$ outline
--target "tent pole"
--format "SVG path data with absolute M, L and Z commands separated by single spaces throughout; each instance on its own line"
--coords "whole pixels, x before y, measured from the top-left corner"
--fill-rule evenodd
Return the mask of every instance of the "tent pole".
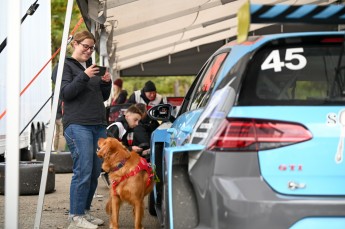
M 21 64 L 20 51 L 21 44 L 20 39 L 20 10 L 11 10 L 14 9 L 21 9 L 21 0 L 14 0 L 12 1 L 7 1 L 8 5 L 7 4 L 8 12 L 8 20 L 7 24 L 8 34 L 7 71 L 6 88 L 7 86 L 6 95 L 7 110 L 6 129 L 6 156 L 5 175 L 6 173 L 5 182 L 5 229 L 18 229 L 19 189 L 19 128 L 20 122 L 19 118 L 20 110 L 20 69 Z
M 73 3 L 73 0 L 68 0 L 65 19 L 60 55 L 58 68 L 57 75 L 54 92 L 52 110 L 49 128 L 48 127 L 47 141 L 44 160 L 40 188 L 38 201 L 35 221 L 34 228 L 39 229 L 40 225 L 44 199 L 45 195 L 46 186 L 48 171 L 50 160 L 50 155 L 52 146 L 52 142 L 54 133 L 56 116 L 58 100 L 59 99 L 61 84 L 62 75 L 66 53 L 67 45 L 68 43 L 69 31 L 71 19 Z

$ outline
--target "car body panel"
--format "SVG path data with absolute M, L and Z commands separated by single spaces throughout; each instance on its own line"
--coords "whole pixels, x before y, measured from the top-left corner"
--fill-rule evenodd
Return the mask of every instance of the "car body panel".
M 202 111 L 201 109 L 197 109 L 199 110 L 195 110 L 192 112 L 187 112 L 177 118 L 171 127 L 167 130 L 170 134 L 170 146 L 179 146 L 184 144 L 188 139 L 188 137 L 192 131 L 194 126 L 200 115 Z
M 164 150 L 164 159 L 165 171 L 167 171 L 166 176 L 167 180 L 162 181 L 167 184 L 168 200 L 167 200 L 169 211 L 168 209 L 169 215 L 169 219 L 173 219 L 174 217 L 173 212 L 174 212 L 172 207 L 173 205 L 173 200 L 172 191 L 173 187 L 172 182 L 172 176 L 169 176 L 169 174 L 172 174 L 172 170 L 174 161 L 174 155 L 183 152 L 187 152 L 191 153 L 193 152 L 197 152 L 205 148 L 205 146 L 196 144 L 185 144 L 184 146 L 166 147 Z M 173 220 L 171 220 L 167 223 L 169 223 L 169 228 L 174 228 L 174 224 Z
M 337 153 L 339 141 L 342 139 L 341 132 L 342 126 L 339 122 L 339 115 L 344 108 L 343 106 L 327 106 L 323 107 L 315 106 L 292 106 L 286 107 L 268 106 L 257 107 L 234 107 L 227 117 L 233 117 L 278 120 L 283 120 L 287 122 L 302 123 L 310 131 L 313 136 L 312 140 L 284 147 L 269 150 L 259 151 L 259 160 L 261 173 L 263 177 L 271 187 L 279 193 L 293 195 L 345 195 L 345 185 L 338 182 L 345 179 L 345 163 L 337 163 L 335 156 Z M 305 187 L 293 189 L 288 188 L 289 182 L 294 182 L 305 185 Z
M 267 43 L 285 38 L 322 36 L 326 37 L 344 34 L 337 32 L 312 32 L 306 33 L 279 34 L 262 36 L 240 44 L 233 42 L 226 45 L 216 52 L 209 60 L 227 50 L 229 53 L 219 71 L 215 86 L 206 105 L 197 109 L 183 109 L 173 124 L 167 126 L 166 133 L 161 129 L 157 130 L 152 141 L 152 146 L 160 141 L 164 143 L 162 154 L 163 162 L 154 162 L 162 164 L 164 177 L 162 181 L 167 194 L 168 221 L 166 225 L 170 228 L 176 228 L 173 221 L 174 203 L 173 188 L 173 165 L 180 163 L 178 154 L 189 154 L 188 173 L 189 179 L 193 186 L 198 208 L 199 223 L 196 228 L 230 228 L 287 228 L 311 225 L 315 222 L 321 222 L 314 228 L 319 228 L 327 222 L 331 225 L 342 225 L 345 215 L 345 184 L 345 162 L 337 161 L 336 157 L 340 143 L 345 134 L 339 117 L 344 109 L 343 103 L 316 105 L 294 105 L 285 101 L 284 105 L 241 105 L 238 100 L 244 78 L 247 73 L 245 68 L 250 65 L 258 51 L 264 48 Z M 244 119 L 267 120 L 297 124 L 303 127 L 311 133 L 311 139 L 286 146 L 255 151 L 215 151 L 209 148 L 207 143 L 216 133 L 220 124 L 214 124 L 216 119 L 237 119 Z M 196 133 L 199 127 L 208 125 L 213 130 L 204 132 L 205 138 L 197 144 L 190 144 L 197 135 L 203 136 L 202 132 Z M 166 134 L 166 136 L 158 138 L 158 133 Z M 194 92 L 184 103 L 193 98 Z M 159 152 L 153 151 L 153 156 Z M 189 107 L 182 103 L 182 107 Z M 207 124 L 205 120 L 212 120 Z

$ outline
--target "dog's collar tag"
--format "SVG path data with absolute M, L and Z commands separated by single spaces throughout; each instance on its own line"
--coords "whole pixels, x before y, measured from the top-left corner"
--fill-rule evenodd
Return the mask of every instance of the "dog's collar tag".
M 120 161 L 120 163 L 115 166 L 112 170 L 112 171 L 116 171 L 123 167 L 127 160 L 128 159 L 122 159 L 124 160 Z

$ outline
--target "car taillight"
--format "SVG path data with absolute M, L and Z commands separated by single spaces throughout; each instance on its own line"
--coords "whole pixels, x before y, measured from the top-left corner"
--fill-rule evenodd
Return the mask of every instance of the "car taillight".
M 325 38 L 320 41 L 323 43 L 342 43 L 344 42 L 344 38 Z
M 226 119 L 224 124 L 220 125 L 221 127 L 217 134 L 212 139 L 207 149 L 218 151 L 254 151 L 271 149 L 306 141 L 312 138 L 312 134 L 301 124 L 282 122 L 269 120 L 249 119 Z

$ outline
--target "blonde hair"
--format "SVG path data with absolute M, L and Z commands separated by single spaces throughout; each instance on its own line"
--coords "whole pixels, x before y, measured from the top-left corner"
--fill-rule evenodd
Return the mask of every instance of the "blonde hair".
M 115 88 L 116 88 L 115 90 L 113 86 L 113 94 L 111 100 L 111 102 L 117 99 L 119 96 L 122 89 L 120 87 L 116 86 Z

